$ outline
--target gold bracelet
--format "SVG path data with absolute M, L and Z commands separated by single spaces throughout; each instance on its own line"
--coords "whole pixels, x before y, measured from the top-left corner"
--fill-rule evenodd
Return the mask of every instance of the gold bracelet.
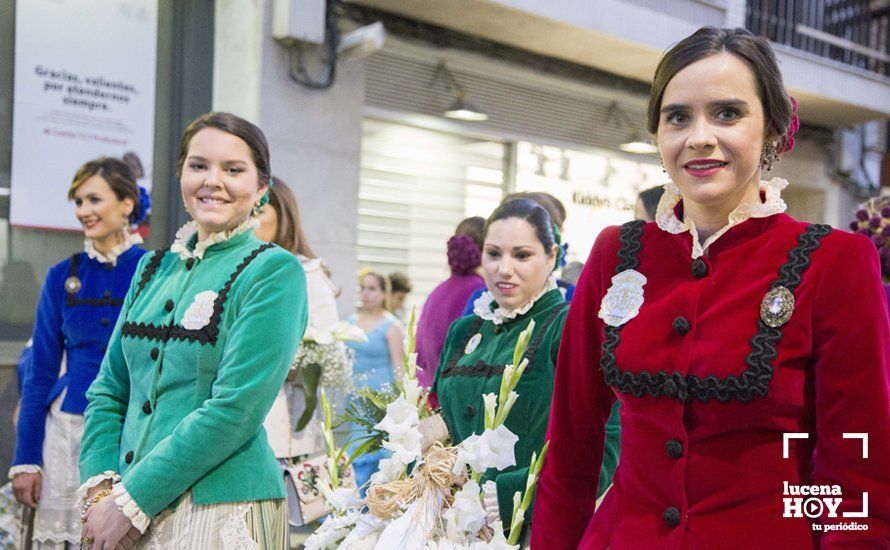
M 84 505 L 82 509 L 81 517 L 81 521 L 85 523 L 84 517 L 89 509 L 97 503 L 112 493 L 112 489 L 103 489 L 98 492 L 89 499 Z

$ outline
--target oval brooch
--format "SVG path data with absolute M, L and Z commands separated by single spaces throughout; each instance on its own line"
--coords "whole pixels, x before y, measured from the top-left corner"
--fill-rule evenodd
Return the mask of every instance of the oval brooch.
M 72 295 L 77 293 L 81 288 L 82 284 L 79 278 L 75 276 L 71 276 L 66 279 L 64 283 L 64 287 L 67 293 Z
M 789 320 L 793 313 L 795 305 L 795 299 L 793 293 L 784 286 L 777 286 L 768 292 L 763 299 L 760 308 L 760 314 L 761 318 L 766 325 L 773 328 L 778 328 L 782 326 Z
M 468 355 L 475 351 L 480 343 L 482 338 L 481 333 L 477 333 L 468 341 L 465 347 L 465 355 Z

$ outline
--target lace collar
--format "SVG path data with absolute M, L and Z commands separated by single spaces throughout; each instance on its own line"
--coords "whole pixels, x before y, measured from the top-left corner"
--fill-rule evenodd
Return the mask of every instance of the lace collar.
M 259 226 L 259 221 L 252 216 L 231 230 L 216 233 L 212 233 L 205 239 L 195 243 L 193 249 L 189 246 L 193 238 L 197 238 L 198 227 L 196 221 L 190 221 L 180 228 L 175 235 L 174 241 L 170 248 L 170 251 L 179 255 L 182 260 L 186 260 L 192 258 L 202 259 L 205 252 L 208 248 L 214 245 L 225 241 L 245 232 L 250 231 Z
M 92 239 L 85 239 L 84 244 L 84 252 L 91 258 L 103 264 L 110 264 L 116 267 L 117 258 L 135 245 L 143 243 L 142 237 L 137 233 L 131 233 L 127 231 L 125 234 L 124 242 L 114 247 L 108 252 L 103 254 L 96 249 Z
M 499 325 L 512 320 L 530 311 L 538 300 L 548 292 L 554 289 L 558 288 L 555 275 L 551 274 L 548 278 L 547 283 L 541 291 L 527 303 L 519 308 L 513 310 L 509 310 L 498 307 L 491 292 L 487 290 L 474 302 L 474 314 L 484 320 L 490 321 L 496 325 Z
M 665 191 L 658 204 L 655 219 L 657 226 L 668 233 L 677 234 L 689 231 L 692 237 L 692 259 L 696 259 L 704 255 L 711 244 L 733 227 L 751 218 L 762 218 L 785 212 L 787 205 L 781 197 L 781 191 L 789 184 L 786 180 L 778 177 L 768 181 L 761 181 L 759 187 L 765 196 L 765 201 L 756 203 L 743 203 L 736 207 L 729 215 L 727 225 L 712 235 L 702 244 L 699 239 L 697 230 L 692 219 L 680 220 L 676 217 L 675 208 L 682 198 L 679 189 L 674 182 L 670 181 L 664 185 Z

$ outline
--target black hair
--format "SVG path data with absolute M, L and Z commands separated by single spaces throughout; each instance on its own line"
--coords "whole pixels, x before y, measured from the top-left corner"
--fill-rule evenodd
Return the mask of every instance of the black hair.
M 535 230 L 535 234 L 543 246 L 546 253 L 550 256 L 553 246 L 557 244 L 553 229 L 553 223 L 546 209 L 536 202 L 529 199 L 514 199 L 503 202 L 496 208 L 485 222 L 484 232 L 486 236 L 492 223 L 503 219 L 514 218 L 522 219 L 529 223 Z
M 726 28 L 702 27 L 672 47 L 661 59 L 656 69 L 651 88 L 647 114 L 647 129 L 654 134 L 658 132 L 663 96 L 668 82 L 681 70 L 698 61 L 718 53 L 727 52 L 743 60 L 751 69 L 756 78 L 759 97 L 763 106 L 767 134 L 777 138 L 785 136 L 792 117 L 792 104 L 784 85 L 775 55 L 767 40 L 741 28 Z

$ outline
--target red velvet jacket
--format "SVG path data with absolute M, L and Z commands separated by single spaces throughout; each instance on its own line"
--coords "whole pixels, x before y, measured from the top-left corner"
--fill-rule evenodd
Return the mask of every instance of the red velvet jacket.
M 532 531 L 532 549 L 571 549 L 890 548 L 890 329 L 875 248 L 865 237 L 835 230 L 822 238 L 794 291 L 796 306 L 770 356 L 769 344 L 760 356 L 761 367 L 752 371 L 745 359 L 764 342 L 751 343 L 759 329 L 760 305 L 807 225 L 782 214 L 739 223 L 714 243 L 700 263 L 692 262 L 690 233 L 668 234 L 651 222 L 643 226 L 638 271 L 648 277 L 639 314 L 621 327 L 614 355 L 619 375 L 611 379 L 623 392 L 607 384 L 601 363 L 605 326 L 597 313 L 619 263 L 619 227 L 608 228 L 599 236 L 578 285 L 565 326 L 558 359 L 548 436 L 550 447 L 538 489 Z M 784 484 L 840 485 L 843 495 L 837 518 L 785 517 Z M 594 514 L 606 421 L 615 398 L 621 399 L 622 451 L 612 487 Z M 869 530 L 819 532 L 811 523 L 868 524 Z M 842 517 L 841 513 L 861 511 L 863 490 L 869 492 L 869 518 Z M 869 433 L 868 459 L 862 459 L 862 440 L 842 438 L 845 432 Z M 789 439 L 789 459 L 782 458 L 784 432 L 809 433 L 808 439 Z

